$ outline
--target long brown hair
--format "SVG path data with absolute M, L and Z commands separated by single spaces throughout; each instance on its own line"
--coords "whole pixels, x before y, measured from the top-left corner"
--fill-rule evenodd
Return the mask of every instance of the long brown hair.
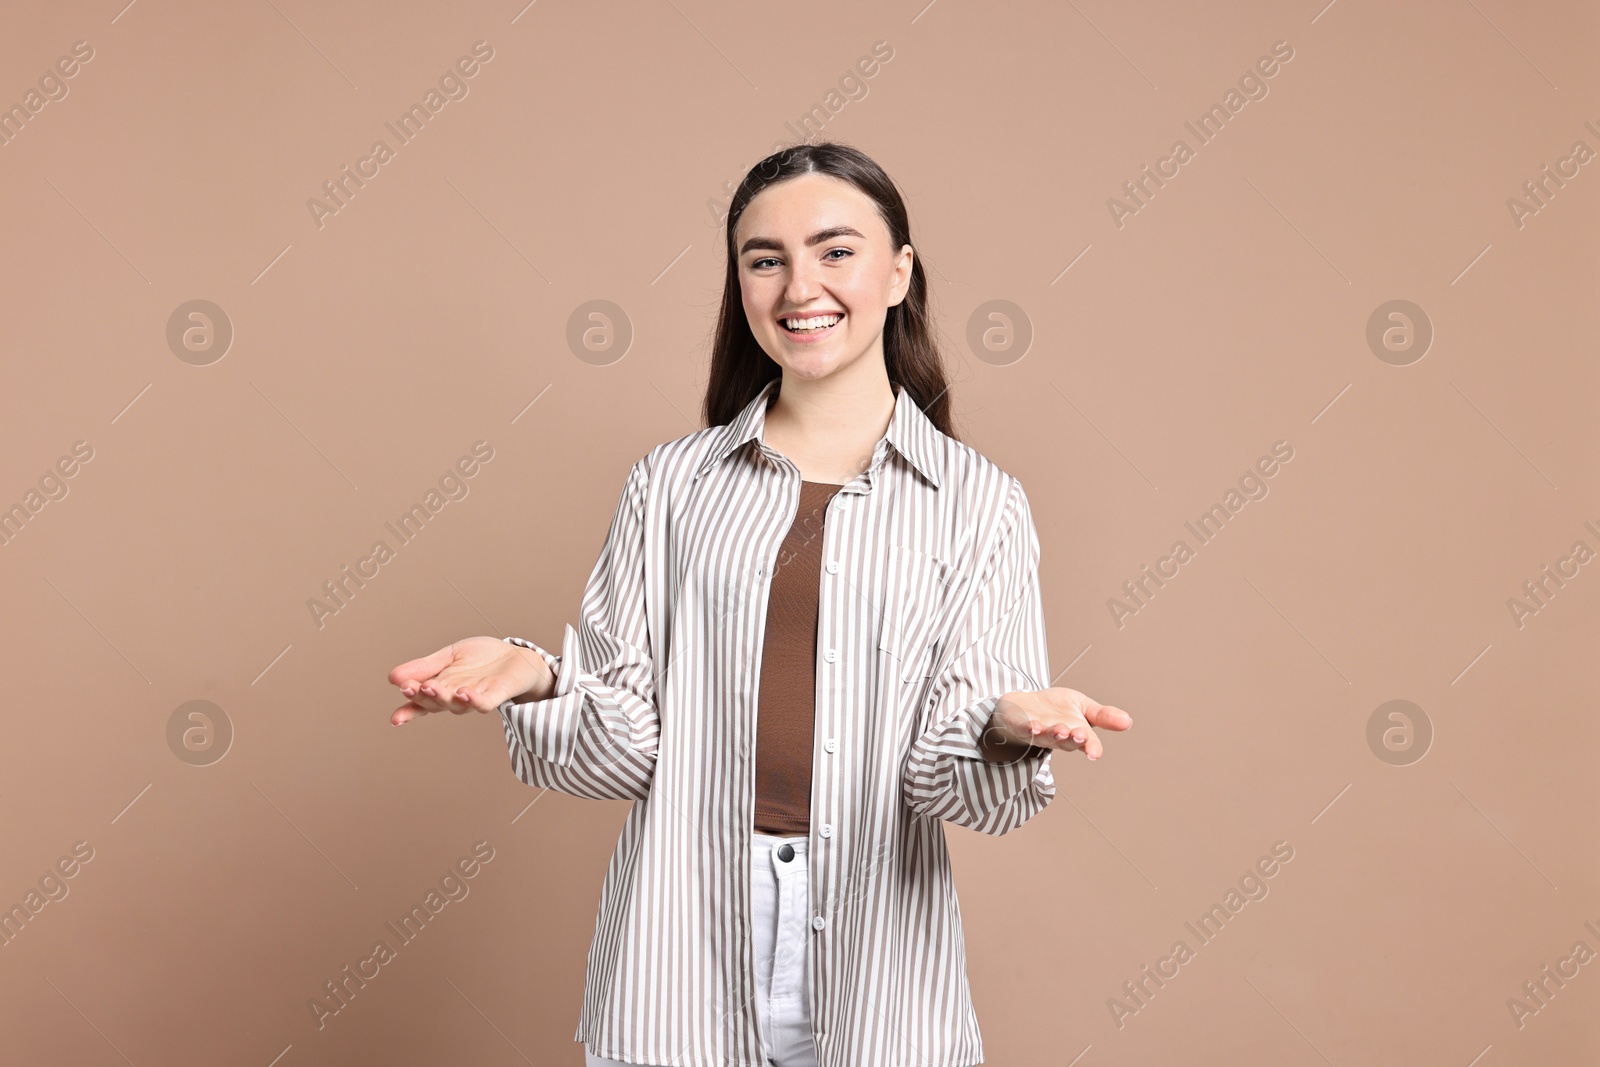
M 781 377 L 781 367 L 763 351 L 750 329 L 742 303 L 734 235 L 738 222 L 754 195 L 773 185 L 807 173 L 822 173 L 849 182 L 872 200 L 888 228 L 892 253 L 912 242 L 905 203 L 893 182 L 877 163 L 856 148 L 836 142 L 817 142 L 781 149 L 750 168 L 734 195 L 727 215 L 725 234 L 726 270 L 723 296 L 715 334 L 703 414 L 707 427 L 728 424 L 772 379 Z M 883 332 L 883 347 L 888 379 L 905 390 L 940 431 L 956 439 L 951 417 L 948 385 L 940 352 L 931 324 L 926 277 L 920 254 L 914 254 L 909 289 L 899 304 L 887 308 Z

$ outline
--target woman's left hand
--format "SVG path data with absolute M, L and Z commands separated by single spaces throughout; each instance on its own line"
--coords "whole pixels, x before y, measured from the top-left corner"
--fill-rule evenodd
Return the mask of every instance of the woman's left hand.
M 1119 708 L 1098 703 L 1079 691 L 1064 687 L 1052 687 L 1043 690 L 1008 693 L 999 698 L 988 725 L 991 737 L 1019 744 L 1028 744 L 1061 749 L 1082 748 L 1089 759 L 1095 760 L 1103 756 L 1103 746 L 1091 727 L 1123 731 L 1132 725 L 1131 715 Z

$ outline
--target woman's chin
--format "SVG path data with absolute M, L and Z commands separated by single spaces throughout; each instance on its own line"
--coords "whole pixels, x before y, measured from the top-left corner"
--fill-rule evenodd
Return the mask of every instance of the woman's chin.
M 794 380 L 817 381 L 825 379 L 838 372 L 840 366 L 837 361 L 818 362 L 814 361 L 807 361 L 784 363 L 780 362 L 787 376 Z
M 771 357 L 790 377 L 806 380 L 820 380 L 837 373 L 852 362 L 840 351 L 797 352 L 792 349 L 780 349 L 779 354 Z

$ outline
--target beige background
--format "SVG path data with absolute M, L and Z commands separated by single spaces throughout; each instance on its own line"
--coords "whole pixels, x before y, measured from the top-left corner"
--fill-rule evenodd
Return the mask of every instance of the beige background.
M 0 952 L 0 1025 L 7 1062 L 97 1064 L 581 1064 L 574 1028 L 600 880 L 626 807 L 531 791 L 513 778 L 497 718 L 435 719 L 393 730 L 389 667 L 463 635 L 514 633 L 559 646 L 631 463 L 656 443 L 695 430 L 723 264 L 715 211 L 742 174 L 820 105 L 820 129 L 875 156 L 904 189 L 945 339 L 962 436 L 1024 482 L 1037 513 L 1053 666 L 1065 683 L 1135 714 L 1100 764 L 1059 757 L 1054 805 L 1000 840 L 951 829 L 976 997 L 990 1064 L 1571 1065 L 1600 1057 L 1600 962 L 1591 960 L 1520 1024 L 1507 1002 L 1581 943 L 1600 954 L 1595 727 L 1598 564 L 1591 561 L 1520 625 L 1507 602 L 1582 542 L 1600 552 L 1595 400 L 1597 162 L 1586 165 L 1520 226 L 1507 202 L 1582 142 L 1600 151 L 1595 7 L 1575 2 L 1028 4 L 503 4 L 111 3 L 11 6 L 0 42 L 0 104 L 18 103 L 80 39 L 94 54 L 0 151 L 6 368 L 0 506 L 19 505 L 81 440 L 93 454 L 0 550 L 9 715 L 0 786 L 0 903 L 19 903 L 80 840 L 94 855 Z M 321 1030 L 308 1004 L 480 840 L 495 850 L 468 888 Z M 494 50 L 454 100 L 320 228 L 307 204 L 479 40 Z M 320 628 L 307 605 L 481 439 L 494 458 Z M 1185 130 L 1280 40 L 1294 53 L 1208 145 Z M 1208 545 L 1185 530 L 1281 440 L 1294 454 Z M 1281 840 L 1294 855 L 1207 945 L 1186 930 Z M 177 358 L 167 321 L 197 298 L 217 304 L 235 332 L 229 349 Z M 1367 321 L 1390 300 L 1413 301 L 1433 326 L 1432 345 L 1378 358 Z M 1196 155 L 1120 228 L 1106 202 L 1182 137 Z M 633 334 L 626 353 L 570 348 L 568 320 L 592 299 L 616 303 Z M 1120 626 L 1107 603 L 1182 538 L 1195 557 Z M 1108 1002 L 1182 938 L 1194 956 L 1120 1027 Z M 1390 699 L 1413 702 L 1411 747 L 1368 743 L 1368 721 Z M 219 707 L 211 736 L 169 743 L 173 713 L 193 699 Z M 973 321 L 1012 328 L 1010 348 L 969 345 Z M 846 78 L 883 41 L 872 78 Z

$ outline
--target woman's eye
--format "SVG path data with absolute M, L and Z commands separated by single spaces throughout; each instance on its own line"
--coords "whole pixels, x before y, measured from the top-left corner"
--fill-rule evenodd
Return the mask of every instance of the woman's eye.
M 765 265 L 779 262 L 773 257 L 763 257 L 750 262 L 750 268 L 754 270 L 764 269 Z M 836 253 L 842 253 L 846 256 L 853 255 L 853 250 L 841 247 L 830 250 L 825 254 L 824 259 L 830 262 L 838 262 L 838 259 L 829 259 Z

